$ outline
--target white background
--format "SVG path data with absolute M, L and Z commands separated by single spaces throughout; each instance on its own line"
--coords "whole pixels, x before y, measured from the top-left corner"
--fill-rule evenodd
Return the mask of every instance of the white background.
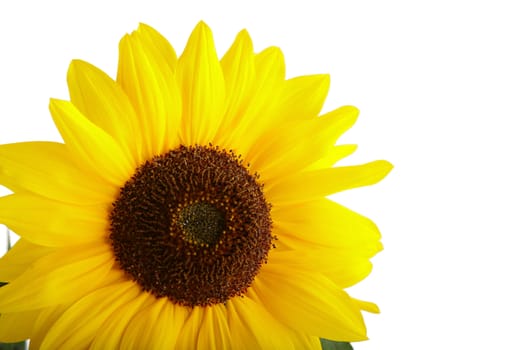
M 356 105 L 362 111 L 359 121 L 344 139 L 360 146 L 350 162 L 355 164 L 381 158 L 390 160 L 396 168 L 381 184 L 348 192 L 338 198 L 375 221 L 382 230 L 385 250 L 374 259 L 375 269 L 368 279 L 348 291 L 357 297 L 378 302 L 383 312 L 379 315 L 365 315 L 371 340 L 353 345 L 358 350 L 382 349 L 525 349 L 523 334 L 525 324 L 524 251 L 525 173 L 524 169 L 525 65 L 525 11 L 517 1 L 237 1 L 110 2 L 84 1 L 0 2 L 0 143 L 30 140 L 58 140 L 47 110 L 48 97 L 68 98 L 65 76 L 70 59 L 83 58 L 115 76 L 118 40 L 142 21 L 155 27 L 173 43 L 179 54 L 198 19 L 204 19 L 213 29 L 219 54 L 223 54 L 239 29 L 248 28 L 257 51 L 273 44 L 281 47 L 286 56 L 288 77 L 313 73 L 331 73 L 332 81 L 326 110 L 345 104 Z

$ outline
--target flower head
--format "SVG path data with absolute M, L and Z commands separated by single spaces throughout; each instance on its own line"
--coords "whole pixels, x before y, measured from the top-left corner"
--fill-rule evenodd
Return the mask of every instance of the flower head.
M 218 59 L 209 27 L 199 22 L 179 58 L 166 39 L 145 24 L 120 41 L 118 73 L 115 80 L 87 62 L 73 60 L 67 75 L 71 101 L 51 100 L 50 111 L 64 142 L 27 142 L 0 146 L 0 182 L 14 193 L 0 198 L 0 221 L 22 236 L 19 242 L 0 261 L 0 281 L 8 283 L 0 288 L 0 341 L 15 341 L 31 338 L 32 347 L 46 349 L 160 349 L 177 348 L 290 349 L 321 348 L 320 337 L 345 342 L 367 339 L 361 310 L 377 312 L 376 305 L 352 298 L 343 290 L 365 278 L 371 270 L 370 258 L 381 249 L 377 227 L 368 219 L 328 199 L 327 195 L 380 181 L 392 167 L 386 160 L 355 166 L 333 166 L 354 151 L 354 145 L 335 145 L 340 135 L 353 125 L 359 111 L 350 105 L 319 116 L 330 82 L 325 74 L 286 79 L 282 52 L 273 46 L 255 55 L 248 32 L 242 30 L 222 59 Z

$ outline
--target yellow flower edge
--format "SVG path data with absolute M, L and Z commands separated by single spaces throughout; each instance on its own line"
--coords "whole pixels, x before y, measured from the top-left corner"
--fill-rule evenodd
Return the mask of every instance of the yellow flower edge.
M 20 240 L 0 261 L 0 281 L 9 283 L 0 288 L 0 341 L 13 342 L 31 338 L 31 348 L 42 349 L 214 349 L 321 349 L 320 338 L 351 342 L 367 339 L 361 311 L 378 312 L 377 305 L 352 298 L 344 290 L 365 278 L 371 270 L 370 258 L 382 249 L 378 228 L 368 219 L 326 198 L 330 194 L 379 182 L 393 167 L 385 160 L 354 166 L 333 166 L 356 149 L 354 145 L 336 145 L 337 138 L 355 123 L 359 110 L 348 105 L 319 116 L 329 85 L 328 75 L 312 75 L 286 79 L 283 53 L 274 46 L 255 54 L 249 34 L 243 29 L 222 59 L 218 60 L 210 27 L 200 21 L 192 33 L 180 58 L 166 39 L 144 23 L 120 41 L 118 71 L 116 81 L 85 61 L 73 60 L 67 75 L 71 101 L 51 99 L 50 111 L 64 142 L 29 142 L 0 145 L 0 183 L 14 192 L 0 199 L 0 221 L 21 236 Z M 115 203 L 129 204 L 123 195 L 125 184 L 134 189 L 134 176 L 147 164 L 186 157 L 200 166 L 200 153 L 215 159 L 226 159 L 234 175 L 239 168 L 263 202 L 268 203 L 272 245 L 252 267 L 251 282 L 227 295 L 230 287 L 225 281 L 201 282 L 218 288 L 216 300 L 201 290 L 194 291 L 201 299 L 192 299 L 192 293 L 181 302 L 157 281 L 182 284 L 183 294 L 192 284 L 158 275 L 149 285 L 136 280 L 127 270 L 135 268 L 133 260 L 119 254 L 115 240 Z M 196 257 L 207 243 L 219 245 L 215 239 L 190 236 L 200 225 L 184 226 L 182 219 L 200 213 L 227 231 L 225 221 L 237 224 L 233 213 L 227 203 L 220 204 L 227 214 L 191 202 L 189 213 L 183 208 L 171 215 L 172 235 L 183 233 L 178 243 L 194 248 Z M 136 240 L 124 241 L 125 249 L 142 249 L 139 233 L 129 232 Z M 225 258 L 217 250 L 208 250 L 216 260 Z M 206 267 L 205 278 L 213 277 L 214 267 Z M 203 177 L 206 172 L 190 171 L 188 176 Z M 161 272 L 172 262 L 157 262 Z M 156 255 L 147 261 L 137 260 L 137 264 L 149 265 Z M 264 229 L 245 228 L 257 235 Z M 203 264 L 183 265 L 200 270 Z M 154 203 L 145 195 L 146 204 Z

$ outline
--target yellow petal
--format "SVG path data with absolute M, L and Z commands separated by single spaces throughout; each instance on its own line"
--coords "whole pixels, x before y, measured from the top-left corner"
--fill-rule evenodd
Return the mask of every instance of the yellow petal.
M 270 82 L 276 83 L 280 82 L 284 82 L 285 76 L 285 65 L 284 56 L 281 50 L 277 47 L 269 47 L 259 53 L 255 57 L 255 63 L 257 78 L 258 82 L 266 82 L 268 83 L 263 85 L 271 86 L 272 84 Z
M 87 349 L 97 334 L 101 325 L 108 316 L 119 306 L 127 303 L 137 296 L 137 291 L 133 288 L 135 282 L 129 281 L 127 282 L 117 283 L 94 291 L 77 301 L 64 312 L 49 329 L 41 345 L 42 349 Z
M 255 350 L 278 349 L 294 349 L 294 344 L 290 330 L 286 328 L 271 316 L 268 313 L 262 306 L 254 301 L 250 298 L 245 296 L 241 298 L 234 298 L 229 301 L 227 305 L 228 313 L 228 324 L 231 331 L 232 339 L 232 349 L 251 349 Z
M 371 271 L 372 265 L 367 257 L 364 257 L 346 249 L 329 248 L 306 244 L 298 240 L 293 240 L 291 244 L 286 238 L 279 235 L 279 242 L 285 241 L 285 243 L 290 244 L 294 250 L 281 251 L 277 251 L 270 255 L 271 263 L 282 264 L 296 268 L 303 271 L 312 271 L 321 273 L 327 277 L 336 284 L 339 288 L 347 288 L 352 286 L 364 279 Z
M 188 145 L 197 144 L 207 144 L 214 140 L 223 117 L 225 105 L 225 84 L 221 66 L 217 56 L 211 31 L 206 24 L 200 22 L 191 34 L 186 47 L 179 60 L 177 71 L 184 109 L 182 125 L 184 142 Z
M 27 312 L 4 314 L 0 314 L 0 348 L 2 348 L 1 342 L 17 342 L 25 340 L 31 337 L 34 324 L 36 318 L 41 311 L 29 311 Z
M 247 156 L 249 150 L 256 146 L 255 144 L 260 135 L 267 131 L 274 121 L 273 117 L 280 105 L 280 97 L 283 89 L 284 83 L 285 68 L 283 55 L 280 49 L 276 47 L 270 47 L 255 56 L 255 71 L 256 75 L 251 90 L 251 97 L 236 128 L 231 131 L 230 143 L 235 151 L 242 156 L 249 162 L 251 161 Z
M 195 307 L 189 310 L 189 314 L 179 335 L 176 348 L 185 349 L 197 349 L 201 350 L 210 349 L 231 349 L 231 337 L 230 330 L 227 324 L 226 311 L 224 305 L 214 305 L 210 307 Z
M 356 121 L 360 111 L 355 106 L 344 106 L 338 108 L 323 115 L 318 118 L 322 122 L 322 126 L 319 129 L 318 133 L 320 138 L 324 139 L 327 144 L 334 145 L 335 143 L 342 134 L 353 126 Z
M 231 337 L 230 330 L 227 323 L 226 312 L 224 305 L 214 305 L 210 307 L 196 307 L 192 308 L 179 335 L 176 348 L 185 349 L 197 349 L 201 350 L 212 349 L 231 349 Z
M 333 167 L 337 162 L 350 155 L 357 149 L 357 145 L 353 144 L 346 144 L 342 145 L 335 146 L 327 150 L 323 157 L 310 165 L 305 170 L 314 170 Z
M 144 43 L 142 44 L 147 45 L 149 51 L 155 51 L 154 56 L 161 56 L 168 67 L 172 72 L 176 70 L 177 58 L 176 53 L 171 45 L 168 40 L 152 27 L 141 22 L 137 31 L 140 35 L 141 41 Z
M 194 307 L 188 311 L 187 317 L 176 343 L 175 349 L 200 349 L 198 346 L 198 337 L 201 327 L 204 315 L 204 307 Z
M 318 200 L 283 206 L 275 206 L 272 210 L 272 217 L 275 228 L 294 239 L 310 242 L 314 245 L 320 245 L 334 248 L 342 247 L 373 255 L 380 248 L 379 241 L 381 235 L 376 225 L 369 219 L 331 200 L 323 198 Z
M 351 299 L 363 310 L 372 313 L 378 313 L 380 312 L 379 308 L 375 303 L 364 301 L 354 298 Z
M 343 341 L 357 341 L 366 339 L 366 329 L 359 308 L 355 305 L 347 294 L 327 278 L 319 274 L 305 273 L 277 264 L 269 264 L 264 266 L 264 270 L 260 272 L 252 285 L 255 292 L 273 316 L 298 332 L 328 339 Z
M 316 75 L 300 77 L 284 81 L 284 59 L 281 52 L 278 48 L 270 48 L 255 56 L 255 67 L 256 71 L 255 86 L 252 93 L 253 97 L 246 107 L 243 118 L 237 127 L 232 133 L 231 140 L 232 148 L 242 155 L 247 162 L 252 164 L 262 145 L 269 143 L 268 137 L 273 138 L 276 124 L 283 132 L 291 127 L 287 123 L 299 120 L 307 120 L 318 116 L 328 91 L 329 81 L 328 75 Z M 306 135 L 301 135 L 303 140 Z M 264 153 L 275 155 L 275 153 Z
M 315 121 L 308 120 L 308 121 L 288 123 L 271 129 L 260 137 L 255 143 L 257 146 L 251 148 L 246 156 L 246 158 L 261 177 L 261 182 L 268 186 L 275 179 L 279 180 L 285 175 L 298 172 L 317 159 L 321 157 L 324 151 L 322 145 L 316 142 L 315 134 L 319 128 L 319 124 Z
M 284 88 L 283 102 L 279 109 L 279 113 L 276 117 L 277 120 L 285 121 L 303 119 L 313 118 L 318 116 L 322 108 L 325 99 L 328 93 L 330 81 L 329 75 L 323 74 L 318 75 L 313 75 L 296 77 L 286 81 Z
M 271 129 L 256 142 L 257 146 L 252 148 L 247 156 L 250 162 L 260 175 L 262 182 L 267 183 L 275 179 L 279 179 L 288 174 L 297 173 L 324 156 L 333 146 L 342 133 L 349 129 L 355 121 L 358 112 L 355 107 L 346 106 L 318 118 L 289 122 Z
M 119 145 L 133 155 L 137 163 L 139 162 L 138 151 L 137 137 L 141 131 L 135 111 L 128 98 L 124 92 L 117 83 L 102 71 L 89 63 L 79 60 L 73 60 L 68 71 L 68 83 L 71 101 L 80 112 L 93 123 L 102 129 L 117 141 Z
M 121 345 L 120 349 L 127 349 L 131 350 L 138 349 L 168 349 L 173 348 L 179 333 L 182 328 L 182 324 L 183 320 L 175 314 L 176 306 L 166 298 L 156 299 L 151 305 L 147 306 L 132 318 L 122 337 Z
M 53 249 L 51 248 L 38 245 L 31 243 L 25 239 L 21 238 L 17 242 L 4 256 L 0 257 L 0 282 L 8 282 L 14 280 L 30 267 L 30 265 L 38 259 L 50 253 Z
M 293 336 L 294 349 L 300 350 L 301 349 L 318 350 L 322 350 L 321 341 L 320 343 L 320 338 L 302 333 L 294 332 L 290 332 L 294 335 Z
M 89 349 L 94 350 L 121 349 L 121 344 L 123 339 L 122 335 L 123 335 L 132 318 L 144 308 L 153 303 L 156 302 L 156 298 L 148 293 L 144 292 L 141 292 L 140 286 L 135 283 L 133 288 L 136 290 L 136 297 L 130 300 L 126 303 L 119 303 L 119 305 L 101 324 L 94 340 Z
M 160 50 L 152 43 L 151 31 L 142 26 L 138 30 L 123 37 L 119 46 L 119 63 L 117 81 L 129 97 L 136 111 L 140 130 L 138 136 L 141 141 L 142 154 L 141 161 L 163 153 L 180 143 L 179 133 L 181 114 L 181 99 L 172 63 L 167 63 L 165 56 L 166 52 L 165 45 L 160 45 L 164 48 Z
M 104 283 L 110 283 L 112 279 L 108 275 L 113 264 L 113 255 L 109 247 L 99 244 L 93 245 L 83 245 L 64 248 L 50 254 L 35 262 L 32 267 L 11 283 L 0 288 L 0 314 L 33 310 L 48 307 L 78 299 L 84 295 L 97 288 Z
M 0 221 L 22 237 L 35 244 L 53 247 L 59 247 L 94 242 L 102 242 L 107 234 L 107 208 L 101 205 L 79 206 L 58 202 L 34 195 L 19 193 L 0 197 Z
M 247 31 L 243 30 L 237 36 L 233 44 L 221 60 L 221 64 L 225 82 L 225 92 L 226 96 L 225 109 L 225 113 L 215 143 L 222 144 L 229 140 L 233 129 L 237 128 L 242 121 L 248 103 L 253 97 L 253 93 L 256 73 L 255 68 L 255 56 L 251 39 Z
M 293 175 L 272 186 L 266 186 L 265 191 L 269 202 L 276 205 L 295 203 L 326 196 L 349 189 L 375 184 L 386 176 L 393 167 L 388 161 L 375 161 L 357 166 L 350 166 L 333 168 L 316 170 Z
M 204 309 L 203 321 L 198 340 L 198 349 L 231 349 L 231 334 L 227 322 L 227 318 L 226 316 L 227 312 L 224 305 L 217 304 L 212 307 L 208 307 Z
M 130 155 L 123 150 L 111 136 L 84 117 L 70 102 L 51 99 L 50 110 L 56 125 L 73 157 L 76 157 L 77 163 L 80 167 L 85 167 L 90 171 L 96 171 L 102 178 L 119 187 L 125 183 L 134 171 L 135 165 Z
M 322 115 L 319 119 L 325 121 L 325 125 L 316 133 L 314 135 L 324 141 L 325 145 L 329 145 L 334 147 L 323 148 L 323 156 L 308 166 L 308 170 L 327 168 L 333 167 L 335 163 L 345 157 L 351 154 L 356 150 L 357 145 L 351 145 L 353 144 L 333 146 L 344 132 L 351 128 L 356 121 L 360 111 L 355 107 L 351 106 L 344 106 Z
M 44 338 L 47 334 L 48 330 L 65 311 L 71 305 L 67 304 L 60 304 L 55 306 L 42 309 L 38 316 L 36 317 L 32 335 L 30 341 L 31 348 L 37 349 L 41 349 L 41 345 Z
M 244 113 L 244 118 L 238 126 L 238 130 L 234 130 L 232 137 L 233 148 L 243 155 L 248 162 L 252 163 L 252 153 L 262 144 L 267 142 L 267 135 L 272 135 L 273 128 L 290 129 L 286 124 L 292 121 L 311 119 L 318 116 L 328 91 L 329 83 L 329 75 L 316 75 L 299 77 L 284 81 L 284 59 L 281 52 L 278 48 L 270 48 L 256 55 L 255 64 L 256 72 L 255 87 L 252 92 L 253 98 L 247 106 Z
M 25 142 L 10 144 L 0 145 L 0 183 L 16 192 L 29 191 L 46 197 L 65 202 L 90 204 L 112 202 L 114 188 L 94 173 L 78 168 L 75 163 L 65 145 L 52 142 Z

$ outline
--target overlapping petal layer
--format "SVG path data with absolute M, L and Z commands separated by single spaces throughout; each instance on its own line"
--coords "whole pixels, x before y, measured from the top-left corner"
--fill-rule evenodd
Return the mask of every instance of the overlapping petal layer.
M 93 204 L 110 203 L 115 195 L 115 188 L 97 178 L 96 170 L 75 166 L 73 157 L 66 147 L 62 144 L 51 142 L 26 142 L 20 143 L 0 145 L 0 183 L 16 192 L 31 192 L 58 201 L 77 204 Z

